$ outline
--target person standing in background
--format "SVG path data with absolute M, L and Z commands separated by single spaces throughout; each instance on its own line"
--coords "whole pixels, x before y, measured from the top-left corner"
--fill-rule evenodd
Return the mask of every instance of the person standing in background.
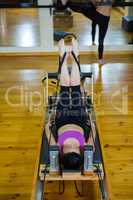
M 89 19 L 93 20 L 92 21 L 92 44 L 96 44 L 95 43 L 96 25 L 98 25 L 99 29 L 98 50 L 99 65 L 100 64 L 104 64 L 103 56 L 104 48 L 104 40 L 107 32 L 110 19 L 111 12 L 112 8 L 113 0 L 93 0 L 89 1 L 84 4 L 71 0 L 61 0 L 63 6 L 68 7 L 72 10 L 72 11 L 81 13 Z

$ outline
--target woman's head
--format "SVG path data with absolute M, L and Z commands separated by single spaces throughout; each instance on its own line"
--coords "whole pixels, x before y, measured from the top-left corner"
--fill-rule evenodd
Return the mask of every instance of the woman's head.
M 71 152 L 63 154 L 62 161 L 62 163 L 65 169 L 80 169 L 82 164 L 82 158 L 80 154 L 74 152 Z

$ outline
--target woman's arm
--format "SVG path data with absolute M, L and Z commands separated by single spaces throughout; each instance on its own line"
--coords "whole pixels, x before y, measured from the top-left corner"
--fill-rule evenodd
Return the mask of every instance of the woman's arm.
M 96 129 L 95 129 L 95 126 L 94 123 L 92 121 L 89 122 L 91 123 L 91 131 L 90 131 L 90 135 L 88 139 L 87 142 L 86 142 L 88 145 L 92 145 L 93 146 L 93 151 L 95 151 L 95 144 L 94 144 L 95 143 L 95 137 L 96 137 Z M 90 119 L 91 120 L 91 119 Z
M 46 131 L 46 135 L 49 142 L 50 139 L 50 145 L 57 145 L 56 141 L 55 140 L 51 131 L 50 130 L 50 125 L 49 121 L 46 125 L 45 129 Z

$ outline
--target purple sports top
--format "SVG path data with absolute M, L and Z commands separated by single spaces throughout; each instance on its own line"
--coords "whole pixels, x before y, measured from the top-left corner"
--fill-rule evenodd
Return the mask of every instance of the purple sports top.
M 69 130 L 71 131 L 67 131 L 63 132 L 60 136 L 59 134 L 58 140 L 58 144 L 59 142 L 60 146 L 63 146 L 65 141 L 70 138 L 74 138 L 74 139 L 78 140 L 81 148 L 84 146 L 85 142 L 85 138 L 84 137 L 80 132 L 81 131 Z

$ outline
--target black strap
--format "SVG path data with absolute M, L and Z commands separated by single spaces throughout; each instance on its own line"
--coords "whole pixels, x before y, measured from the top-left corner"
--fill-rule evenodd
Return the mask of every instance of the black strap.
M 59 63 L 58 76 L 57 80 L 56 93 L 56 99 L 58 96 L 58 91 L 60 79 L 59 81 L 59 75 L 61 72 L 61 68 L 63 64 L 67 54 L 67 52 L 65 52 L 62 58 L 59 56 Z M 56 105 L 57 107 L 57 102 Z
M 63 35 L 65 36 L 61 37 L 64 39 L 69 36 L 73 37 L 73 38 L 77 39 L 76 35 L 72 33 L 67 33 Z
M 62 73 L 61 72 L 61 68 L 63 64 L 66 57 L 67 52 L 65 52 L 62 58 L 59 56 L 59 65 L 58 74 Z
M 71 53 L 73 57 L 79 68 L 80 74 L 81 72 L 80 64 L 79 60 L 79 56 L 78 55 L 78 60 L 74 52 L 72 51 Z
M 58 72 L 60 75 L 62 65 L 63 65 L 67 52 L 65 52 L 62 58 L 60 56 L 59 59 L 59 68 Z M 76 35 L 72 33 L 67 33 L 60 39 L 66 39 L 64 38 L 70 36 L 75 38 L 76 39 L 77 39 Z M 80 70 L 80 65 L 73 51 L 72 54 L 75 60 L 79 67 Z

